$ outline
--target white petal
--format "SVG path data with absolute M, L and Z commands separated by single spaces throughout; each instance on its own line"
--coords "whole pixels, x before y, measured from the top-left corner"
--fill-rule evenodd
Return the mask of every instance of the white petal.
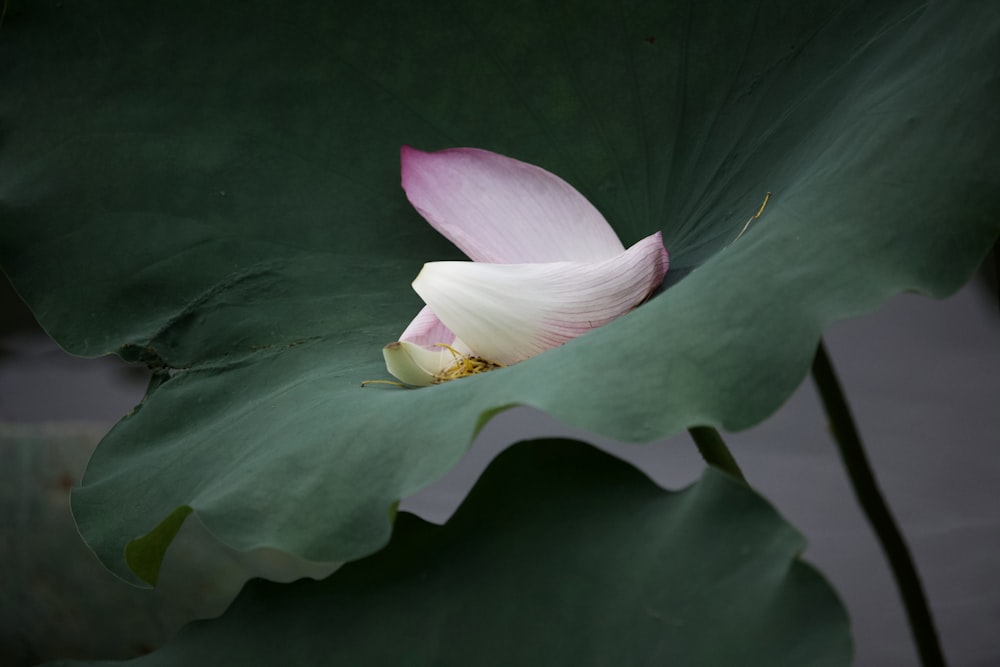
M 383 349 L 383 354 L 388 372 L 405 384 L 416 386 L 426 386 L 434 383 L 437 377 L 446 367 L 452 363 L 452 358 L 446 348 L 428 349 L 416 344 L 404 341 L 398 341 L 386 345 Z
M 428 347 L 406 341 L 397 341 L 384 346 L 383 355 L 388 372 L 405 384 L 416 386 L 427 386 L 436 382 L 451 369 L 455 367 L 457 360 L 464 356 L 472 356 L 472 351 L 460 340 L 456 339 L 450 344 L 438 344 Z
M 429 154 L 404 145 L 401 150 L 402 184 L 409 200 L 427 221 L 474 261 L 496 263 L 525 263 L 563 261 L 593 262 L 611 258 L 623 252 L 624 248 L 614 231 L 593 205 L 570 185 L 555 175 L 539 167 L 484 150 L 460 147 Z
M 465 262 L 434 262 L 426 264 L 412 286 L 444 324 L 471 348 L 479 357 L 506 365 L 516 363 L 598 327 L 628 312 L 644 300 L 661 284 L 668 265 L 668 258 L 659 232 L 614 257 L 597 263 L 563 262 L 528 264 L 489 264 Z

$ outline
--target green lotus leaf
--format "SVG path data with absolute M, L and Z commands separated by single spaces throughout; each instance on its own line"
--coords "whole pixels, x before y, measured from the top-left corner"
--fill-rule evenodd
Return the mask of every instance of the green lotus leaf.
M 239 550 L 270 546 L 316 561 L 350 560 L 371 553 L 389 540 L 392 503 L 438 478 L 459 459 L 485 420 L 511 405 L 535 406 L 572 425 L 621 440 L 650 442 L 698 423 L 743 429 L 772 413 L 804 377 L 821 331 L 829 322 L 869 311 L 902 290 L 945 296 L 966 281 L 1000 231 L 1000 125 L 997 121 L 1000 15 L 985 3 L 882 1 L 870 3 L 493 2 L 421 3 L 375 0 L 363 4 L 230 2 L 185 4 L 11 2 L 0 33 L 0 263 L 47 331 L 69 351 L 90 356 L 114 353 L 154 368 L 155 379 L 142 403 L 104 438 L 72 503 L 82 533 L 108 567 L 122 577 L 153 582 L 170 535 L 189 507 L 218 538 Z M 399 186 L 398 149 L 404 143 L 426 150 L 462 145 L 489 149 L 544 167 L 571 182 L 603 212 L 626 245 L 661 229 L 673 262 L 664 293 L 614 323 L 510 368 L 418 391 L 358 385 L 385 376 L 379 347 L 397 337 L 421 304 L 408 286 L 424 262 L 460 256 L 410 208 Z M 769 191 L 772 195 L 762 217 L 729 246 Z
M 797 667 L 849 665 L 853 651 L 846 612 L 825 579 L 797 557 L 805 542 L 758 494 L 721 472 L 708 468 L 699 481 L 679 493 L 664 492 L 632 467 L 580 442 L 532 441 L 516 445 L 496 458 L 448 525 L 436 526 L 401 512 L 387 549 L 346 566 L 324 581 L 304 580 L 288 585 L 251 581 L 222 618 L 190 625 L 159 650 L 130 663 L 140 665 L 230 664 L 433 665 L 793 665 Z

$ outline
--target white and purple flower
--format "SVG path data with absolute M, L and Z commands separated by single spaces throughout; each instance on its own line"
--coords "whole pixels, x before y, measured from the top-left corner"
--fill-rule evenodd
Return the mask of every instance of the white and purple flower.
M 525 360 L 620 317 L 642 303 L 661 284 L 668 267 L 668 255 L 658 231 L 626 250 L 604 217 L 572 186 L 544 169 L 488 151 L 461 147 L 429 154 L 404 145 L 401 151 L 402 185 L 412 206 L 434 227 L 474 261 L 428 262 L 411 285 L 426 304 L 396 342 L 388 344 L 383 351 L 388 371 L 406 385 L 423 386 Z

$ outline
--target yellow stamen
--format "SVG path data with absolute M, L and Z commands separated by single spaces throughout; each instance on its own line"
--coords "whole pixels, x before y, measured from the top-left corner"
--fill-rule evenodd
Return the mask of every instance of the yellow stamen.
M 765 196 L 764 200 L 761 206 L 757 212 L 753 217 L 753 219 L 758 219 L 763 212 L 769 200 L 772 193 L 768 191 Z
M 394 381 L 382 380 L 368 380 L 360 382 L 362 388 L 370 384 L 386 384 L 396 386 L 403 388 L 409 387 L 406 384 Z
M 493 362 L 471 354 L 463 354 L 448 344 L 438 343 L 433 346 L 446 348 L 453 357 L 453 364 L 439 373 L 434 374 L 432 384 L 437 384 L 478 374 L 504 367 L 504 365 L 497 362 Z M 361 383 L 361 388 L 371 384 L 386 384 L 403 388 L 411 388 L 411 385 L 395 381 L 381 380 L 368 380 Z
M 744 226 L 737 236 L 729 245 L 733 243 L 743 236 L 753 221 L 759 219 L 763 212 L 771 196 L 772 192 L 767 192 L 762 204 L 757 212 L 749 218 Z
M 460 359 L 464 355 L 451 346 L 447 344 L 443 343 L 436 343 L 432 345 L 435 347 L 441 347 L 447 349 L 451 354 L 455 360 Z
M 487 360 L 477 356 L 463 354 L 447 344 L 439 343 L 434 346 L 446 348 L 452 355 L 454 360 L 452 365 L 435 375 L 435 384 L 483 373 L 503 367 L 500 363 Z

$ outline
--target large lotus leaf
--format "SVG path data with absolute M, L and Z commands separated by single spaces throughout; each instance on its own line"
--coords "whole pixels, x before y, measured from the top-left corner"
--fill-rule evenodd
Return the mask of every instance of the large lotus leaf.
M 81 532 L 113 572 L 152 581 L 170 536 L 190 510 L 216 535 L 234 548 L 277 547 L 314 560 L 347 560 L 370 553 L 388 540 L 392 503 L 443 474 L 463 454 L 481 423 L 509 405 L 533 405 L 564 421 L 621 440 L 650 441 L 699 423 L 742 429 L 773 412 L 803 378 L 824 325 L 872 309 L 901 289 L 947 295 L 966 280 L 1000 230 L 1000 125 L 997 121 L 1000 15 L 990 3 L 916 2 L 488 2 L 424 3 L 378 0 L 352 5 L 319 2 L 91 3 L 12 2 L 1 31 L 0 262 L 47 330 L 68 350 L 85 356 L 117 352 L 159 371 L 143 404 L 104 438 L 73 503 Z M 396 338 L 420 304 L 407 285 L 425 261 L 458 256 L 408 205 L 399 187 L 398 148 L 404 142 L 426 150 L 468 144 L 512 155 L 562 175 L 596 204 L 627 244 L 662 228 L 674 263 L 666 291 L 609 326 L 509 369 L 417 391 L 358 386 L 361 380 L 385 377 L 379 346 Z M 726 248 L 769 190 L 774 197 L 746 235 Z
M 324 581 L 305 580 L 287 586 L 260 581 L 250 582 L 222 618 L 191 625 L 160 650 L 132 662 L 138 665 L 236 664 L 243 665 L 786 665 L 795 667 L 849 665 L 852 651 L 847 615 L 826 580 L 797 557 L 805 541 L 758 494 L 723 473 L 708 468 L 699 481 L 679 493 L 664 492 L 629 465 L 576 441 L 533 441 L 516 445 L 495 459 L 451 521 L 441 528 L 401 512 L 389 547 L 373 556 L 348 565 Z

